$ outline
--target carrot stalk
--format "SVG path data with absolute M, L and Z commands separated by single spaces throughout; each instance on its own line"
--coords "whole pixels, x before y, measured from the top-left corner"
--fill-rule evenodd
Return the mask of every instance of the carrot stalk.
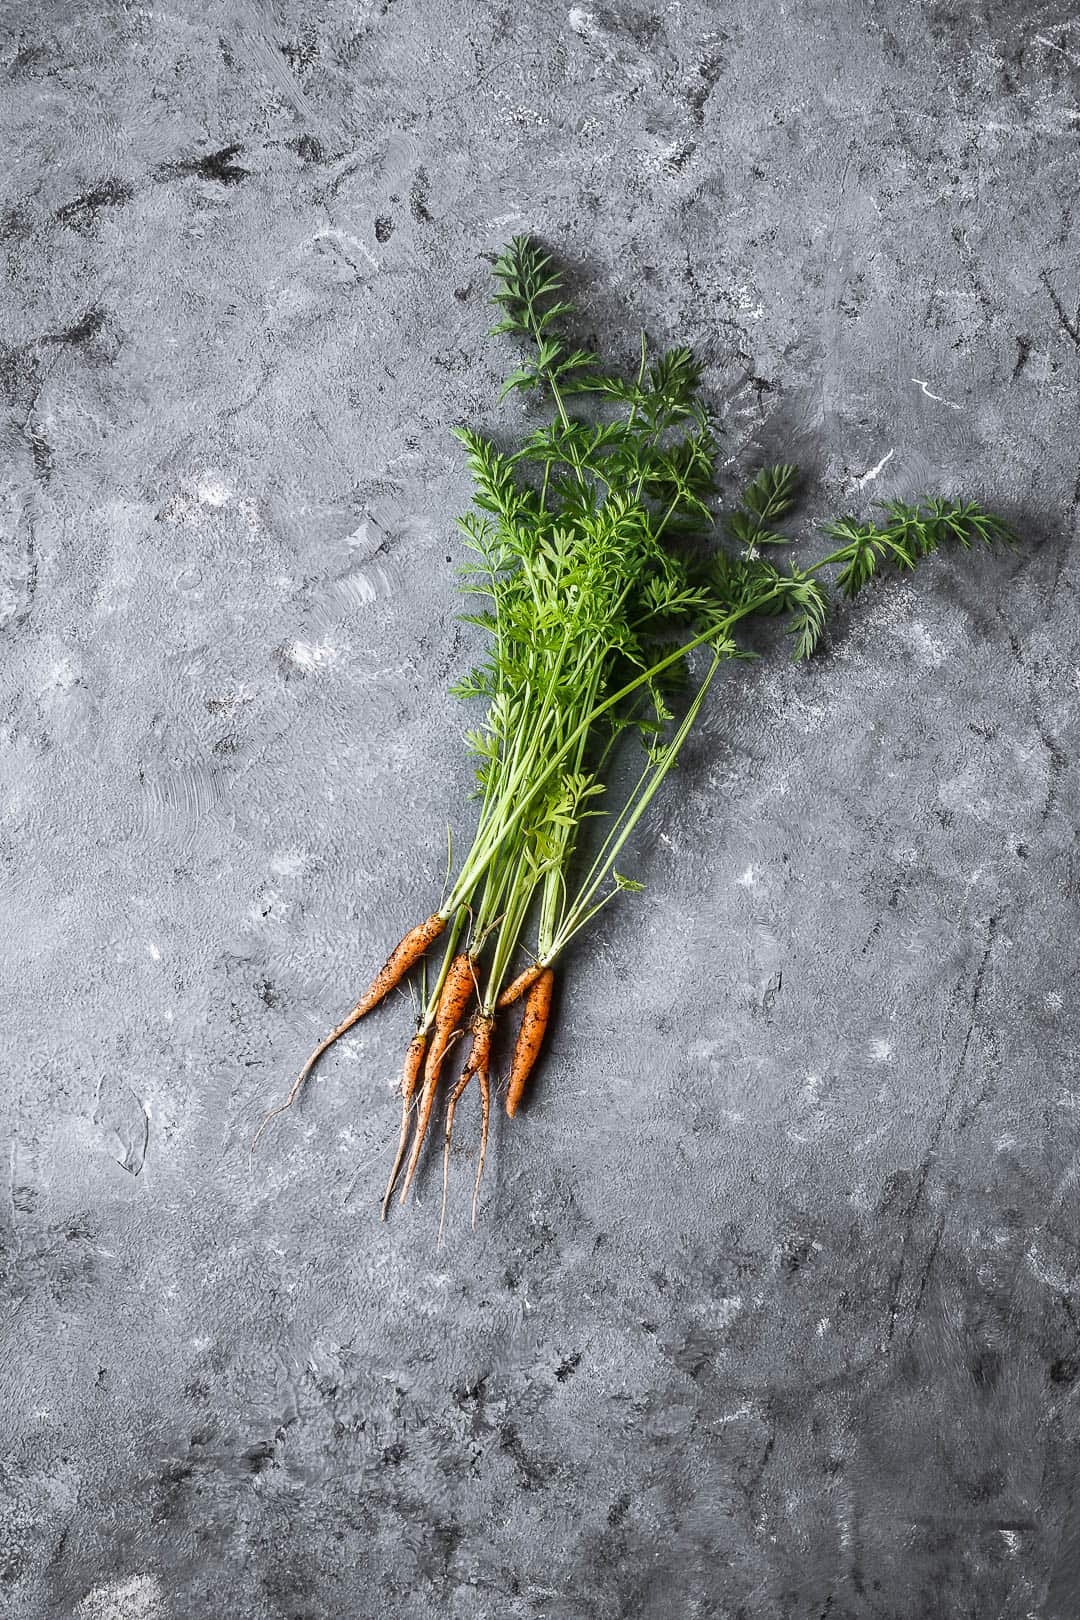
M 401 1203 L 405 1202 L 414 1177 L 424 1139 L 430 1120 L 436 1090 L 447 1050 L 452 1040 L 460 1031 L 460 1025 L 475 986 L 473 961 L 468 953 L 458 953 L 450 965 L 436 1012 L 434 1032 L 425 1063 L 423 1089 L 419 1100 L 418 1115 L 401 1195 Z
M 532 988 L 546 970 L 543 963 L 537 962 L 521 972 L 499 995 L 496 1006 L 501 1010 L 515 1003 Z
M 554 981 L 554 974 L 552 968 L 544 968 L 529 992 L 514 1051 L 506 1101 L 506 1111 L 509 1117 L 514 1117 L 524 1091 L 526 1083 L 538 1059 L 550 1014 Z
M 437 912 L 408 932 L 393 950 L 365 993 L 344 1020 L 321 1041 L 304 1064 L 284 1102 L 269 1112 L 260 1125 L 251 1144 L 252 1154 L 262 1134 L 272 1119 L 289 1109 L 295 1101 L 307 1077 L 325 1051 L 350 1029 L 395 987 L 445 927 L 446 919 Z
M 400 1132 L 397 1151 L 384 1196 L 381 1218 L 385 1221 L 392 1192 L 405 1155 L 407 1141 L 410 1107 L 416 1088 L 427 1044 L 427 1032 L 422 1030 L 413 1037 L 406 1051 L 401 1078 L 402 1111 Z

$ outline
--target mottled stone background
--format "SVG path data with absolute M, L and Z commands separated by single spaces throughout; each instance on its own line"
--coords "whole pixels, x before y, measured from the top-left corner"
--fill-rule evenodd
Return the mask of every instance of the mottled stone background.
M 1077 906 L 1080 17 L 1050 0 L 534 4 L 7 0 L 1 56 L 4 443 L 0 589 L 3 1063 L 14 1129 L 0 1203 L 2 1251 L 0 1610 L 16 1620 L 527 1620 L 955 1620 L 1070 1620 L 1080 1612 L 1080 1284 Z M 1019 555 L 944 559 L 839 616 L 829 650 L 806 670 L 775 656 L 729 675 L 631 868 L 649 890 L 610 912 L 571 965 L 548 1058 L 526 1113 L 496 1130 L 478 1230 L 467 1225 L 474 1112 L 456 1154 L 447 1244 L 436 1251 L 436 1178 L 385 1228 L 377 1220 L 409 1008 L 401 1000 L 341 1045 L 250 1166 L 253 1124 L 441 882 L 447 816 L 467 836 L 469 776 L 447 679 L 469 662 L 471 633 L 457 623 L 451 519 L 468 498 L 453 422 L 521 429 L 521 406 L 494 407 L 507 349 L 485 339 L 490 255 L 516 230 L 536 231 L 569 262 L 586 333 L 629 355 L 639 327 L 701 353 L 732 479 L 767 456 L 798 458 L 809 475 L 802 526 L 882 494 L 964 491 L 1008 512 L 1027 537 Z

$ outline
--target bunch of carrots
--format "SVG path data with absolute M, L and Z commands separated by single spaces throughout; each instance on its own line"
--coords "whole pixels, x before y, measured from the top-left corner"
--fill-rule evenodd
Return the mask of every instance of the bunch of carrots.
M 445 895 L 436 912 L 405 934 L 352 1010 L 309 1056 L 285 1101 L 263 1123 L 290 1107 L 321 1054 L 396 988 L 438 940 L 443 944 L 442 962 L 426 994 L 402 1066 L 400 1134 L 382 1205 L 384 1219 L 400 1177 L 403 1203 L 413 1183 L 452 1050 L 461 1041 L 466 1056 L 446 1102 L 443 1148 L 443 1217 L 455 1112 L 474 1079 L 481 1103 L 481 1135 L 473 1198 L 474 1219 L 488 1143 L 496 1017 L 523 1002 L 506 1092 L 506 1112 L 514 1118 L 540 1055 L 552 1005 L 555 963 L 572 939 L 617 895 L 642 888 L 615 866 L 683 747 L 721 664 L 750 654 L 736 639 L 736 629 L 753 616 L 785 616 L 797 659 L 809 658 L 823 633 L 834 591 L 853 598 L 885 564 L 908 571 L 944 543 L 1011 542 L 1007 524 L 974 504 L 935 499 L 916 506 L 889 501 L 870 522 L 846 517 L 824 530 L 832 543 L 827 555 L 805 567 L 773 562 L 790 540 L 775 527 L 794 507 L 796 468 L 783 464 L 761 470 L 719 525 L 714 509 L 716 444 L 691 351 L 677 347 L 651 360 L 643 334 L 636 373 L 627 378 L 603 369 L 595 352 L 570 344 L 564 326 L 573 311 L 551 259 L 529 238 L 518 237 L 495 262 L 497 332 L 520 340 L 524 357 L 501 391 L 532 395 L 550 405 L 549 416 L 510 454 L 471 429 L 458 429 L 475 487 L 473 510 L 457 521 L 469 557 L 461 581 L 477 608 L 463 617 L 486 635 L 486 656 L 453 690 L 459 698 L 486 704 L 483 721 L 465 737 L 476 764 L 479 815 L 471 847 L 454 871 L 451 842 Z M 640 774 L 616 810 L 607 810 L 612 755 L 629 735 L 644 745 Z

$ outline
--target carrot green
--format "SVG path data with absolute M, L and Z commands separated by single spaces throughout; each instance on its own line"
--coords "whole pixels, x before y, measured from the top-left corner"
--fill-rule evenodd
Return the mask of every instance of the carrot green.
M 551 1001 L 550 966 L 611 901 L 642 887 L 620 870 L 639 824 L 663 788 L 723 666 L 752 655 L 741 639 L 755 617 L 781 617 L 797 661 L 810 657 L 825 631 L 834 594 L 853 599 L 885 570 L 910 571 L 941 547 L 1012 542 L 1006 523 L 969 501 L 882 502 L 871 520 L 845 516 L 825 530 L 831 548 L 814 563 L 795 565 L 781 526 L 795 505 L 799 475 L 791 464 L 763 468 L 719 523 L 715 514 L 717 446 L 695 359 L 686 347 L 651 355 L 643 335 L 635 372 L 622 377 L 566 334 L 573 309 L 553 260 L 528 238 L 518 237 L 495 261 L 497 333 L 516 342 L 520 355 L 499 396 L 523 394 L 548 407 L 547 418 L 511 454 L 471 427 L 457 429 L 474 485 L 472 510 L 457 521 L 467 558 L 460 579 L 484 653 L 452 691 L 481 714 L 464 739 L 474 759 L 479 806 L 472 843 L 448 879 L 445 896 L 431 919 L 405 939 L 443 935 L 446 950 L 410 1045 L 403 1085 L 401 1146 L 383 1205 L 385 1214 L 405 1150 L 421 1048 L 434 1041 L 411 1144 L 404 1198 L 416 1167 L 452 1032 L 445 1028 L 449 989 L 456 1029 L 463 1029 L 466 999 L 476 1001 L 464 1080 L 477 1076 L 487 1106 L 492 1026 L 499 998 L 524 965 L 535 969 L 523 986 L 529 1021 L 528 1070 L 534 1065 Z M 620 803 L 611 804 L 614 756 L 635 738 L 642 748 L 640 773 Z M 408 948 L 388 962 L 357 1008 L 381 998 L 415 960 Z

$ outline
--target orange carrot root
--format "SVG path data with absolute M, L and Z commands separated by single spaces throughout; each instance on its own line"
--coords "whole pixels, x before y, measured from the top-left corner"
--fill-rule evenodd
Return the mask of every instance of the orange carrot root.
M 410 1107 L 416 1088 L 427 1044 L 427 1031 L 419 1031 L 410 1041 L 404 1060 L 400 1086 L 402 1098 L 402 1113 L 398 1147 L 384 1196 L 381 1218 L 385 1221 L 390 1200 L 405 1154 L 407 1141 Z
M 414 1035 L 407 1048 L 401 1076 L 400 1087 L 403 1100 L 406 1105 L 410 1102 L 416 1088 L 427 1044 L 427 1032 L 422 1030 Z
M 539 1056 L 550 1014 L 555 973 L 547 967 L 538 976 L 529 993 L 513 1056 L 506 1101 L 506 1111 L 510 1119 L 514 1117 L 529 1077 Z
M 502 991 L 495 1005 L 501 1010 L 515 1003 L 529 991 L 547 969 L 538 961 L 524 970 Z
M 443 1176 L 441 1208 L 437 1246 L 441 1248 L 447 1206 L 450 1150 L 454 1116 L 458 1101 L 472 1078 L 472 1070 L 466 1069 L 450 1097 L 447 1112 L 443 1160 Z
M 288 1110 L 294 1103 L 306 1078 L 322 1053 L 338 1037 L 336 1032 L 323 1042 L 307 1060 L 293 1084 L 284 1102 L 266 1113 L 253 1138 L 249 1152 L 253 1155 L 261 1136 L 274 1118 Z
M 476 1223 L 479 1193 L 485 1162 L 487 1149 L 490 1117 L 490 1089 L 488 1068 L 486 1064 L 478 1072 L 479 1085 L 481 1094 L 482 1112 L 481 1142 L 472 1202 L 472 1224 L 475 1229 Z
M 259 1139 L 271 1120 L 287 1110 L 293 1105 L 307 1077 L 323 1053 L 351 1028 L 395 987 L 445 927 L 445 919 L 437 913 L 410 930 L 394 949 L 366 992 L 343 1021 L 322 1040 L 304 1064 L 285 1101 L 266 1115 L 255 1134 L 251 1147 L 252 1154 Z
M 450 1098 L 447 1111 L 443 1159 L 443 1189 L 438 1241 L 440 1246 L 445 1221 L 448 1187 L 450 1146 L 457 1103 L 474 1075 L 478 1075 L 482 1099 L 483 1115 L 480 1166 L 473 1201 L 473 1222 L 475 1226 L 476 1198 L 486 1150 L 490 1104 L 489 1072 L 491 1040 L 494 1021 L 492 1015 L 479 1012 L 474 1017 L 471 1024 L 472 1040 L 461 1076 Z
M 475 976 L 472 958 L 466 953 L 458 953 L 451 963 L 436 1012 L 433 1036 L 427 1055 L 424 1070 L 425 1092 L 434 1075 L 436 1083 L 450 1042 L 461 1032 L 461 1023 L 475 988 Z
M 446 919 L 437 912 L 409 931 L 395 947 L 350 1016 L 355 1021 L 374 1008 L 403 978 L 446 927 Z
M 435 1026 L 424 1069 L 424 1082 L 418 1109 L 418 1115 L 401 1194 L 401 1203 L 405 1202 L 415 1174 L 422 1146 L 430 1120 L 436 1091 L 446 1053 L 451 1041 L 460 1031 L 460 1025 L 475 987 L 473 959 L 466 953 L 458 953 L 451 963 L 436 1012 Z

